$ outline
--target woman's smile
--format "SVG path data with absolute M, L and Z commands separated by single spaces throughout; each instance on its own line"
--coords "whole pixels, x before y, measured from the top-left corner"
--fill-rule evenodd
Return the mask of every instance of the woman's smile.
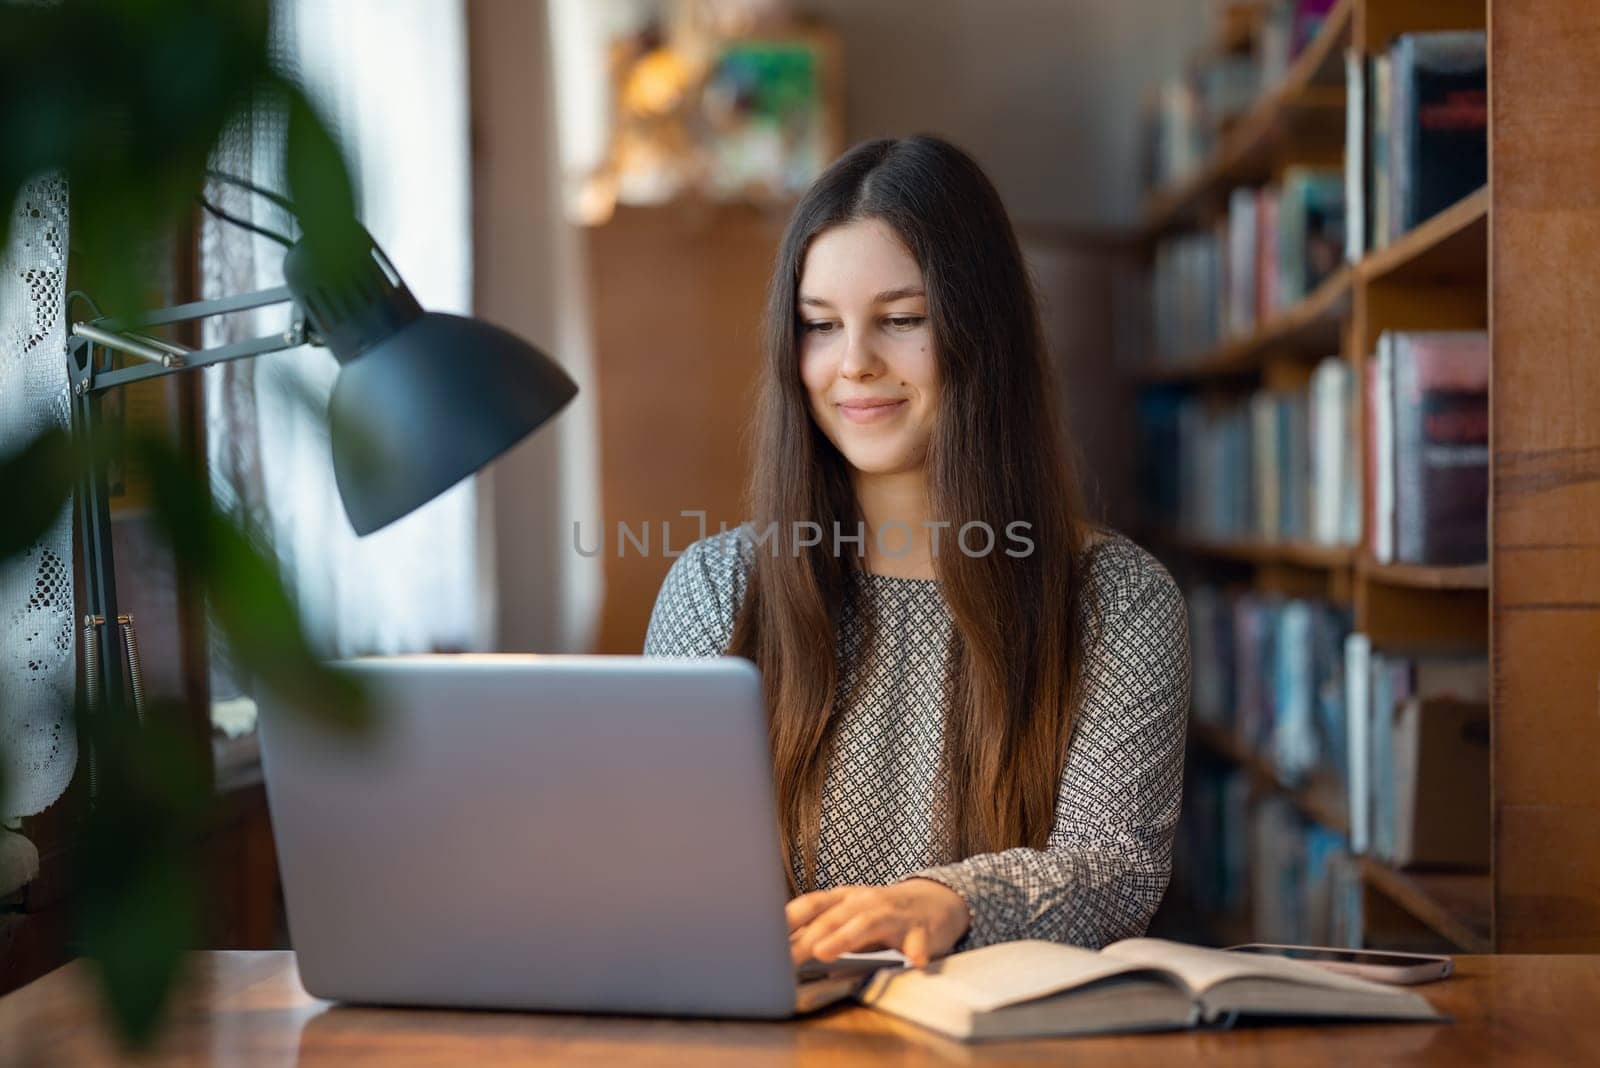
M 842 415 L 853 423 L 867 425 L 885 422 L 904 413 L 908 402 L 904 399 L 878 398 L 845 399 L 837 404 Z

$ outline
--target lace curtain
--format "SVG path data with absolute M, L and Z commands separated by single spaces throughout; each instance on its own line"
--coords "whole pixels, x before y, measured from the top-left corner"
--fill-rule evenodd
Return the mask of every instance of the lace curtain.
M 43 811 L 61 795 L 73 775 L 78 750 L 71 722 L 75 668 L 73 613 L 71 508 L 66 506 L 42 539 L 27 553 L 0 566 L 0 741 L 7 793 L 0 801 L 0 823 Z M 64 299 L 67 241 L 67 192 L 63 176 L 40 177 L 24 187 L 12 210 L 12 239 L 0 258 L 0 453 L 10 453 L 51 425 L 67 428 L 69 417 L 64 325 Z
M 338 367 L 327 350 L 309 347 L 205 371 L 208 449 L 215 490 L 276 552 L 301 603 L 306 622 L 321 651 L 336 656 L 480 647 L 476 554 L 477 500 L 470 480 L 384 530 L 360 539 L 351 531 L 335 487 L 326 430 L 304 402 L 325 403 Z M 425 0 L 278 0 L 273 41 L 281 64 L 297 74 L 339 136 L 354 170 L 361 218 L 425 308 L 467 314 L 471 298 L 470 185 L 464 14 L 460 3 Z M 206 220 L 202 235 L 202 293 L 212 297 L 280 285 L 283 248 L 231 225 Z M 218 168 L 269 186 L 279 184 L 284 131 L 273 119 L 258 116 L 230 132 L 215 160 Z M 208 324 L 205 343 L 215 345 L 284 328 L 286 308 L 226 317 Z M 281 231 L 294 232 L 277 208 L 236 188 L 213 183 L 210 194 L 232 211 Z M 236 734 L 250 723 L 249 701 L 238 701 L 224 660 L 212 679 L 219 727 Z

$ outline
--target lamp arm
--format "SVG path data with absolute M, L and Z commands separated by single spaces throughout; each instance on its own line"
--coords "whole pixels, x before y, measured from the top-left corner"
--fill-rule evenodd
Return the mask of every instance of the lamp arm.
M 288 331 L 197 351 L 141 332 L 146 329 L 293 301 L 287 286 L 218 299 L 188 303 L 123 320 L 106 318 L 72 324 L 68 349 L 68 371 L 73 397 L 71 421 L 75 437 L 86 446 L 101 431 L 101 394 L 131 383 L 295 347 L 316 339 L 309 337 L 303 317 L 297 315 Z M 85 658 L 86 686 L 99 705 L 89 714 L 123 716 L 133 712 L 126 700 L 123 647 L 118 638 L 118 614 L 108 487 L 104 466 L 94 463 L 81 473 L 76 512 L 83 562 L 86 603 L 81 625 L 87 643 L 93 634 L 99 656 Z M 94 793 L 97 756 L 91 744 L 86 752 L 91 798 Z M 135 357 L 142 362 L 119 368 L 114 365 L 113 352 Z
M 291 301 L 292 296 L 286 286 L 249 294 L 179 305 L 128 320 L 104 319 L 72 324 L 69 354 L 69 375 L 74 395 L 96 394 L 138 381 L 296 347 L 316 339 L 308 335 L 303 318 L 297 317 L 287 331 L 204 350 L 194 350 L 137 332 L 140 328 L 173 324 Z M 115 369 L 108 355 L 114 351 L 138 358 L 144 363 Z M 94 359 L 96 348 L 108 353 L 103 361 Z

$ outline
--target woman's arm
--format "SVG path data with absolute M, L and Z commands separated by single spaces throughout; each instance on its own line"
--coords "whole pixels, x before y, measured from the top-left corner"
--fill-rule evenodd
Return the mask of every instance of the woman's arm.
M 1095 947 L 1143 933 L 1166 888 L 1171 868 L 1172 841 L 1179 812 L 1190 678 L 1187 620 L 1182 596 L 1169 575 L 1154 565 L 1142 572 L 1141 588 L 1121 606 L 1108 606 L 1086 660 L 1082 700 L 1058 797 L 1055 824 L 1045 849 L 1015 848 L 921 871 L 909 877 L 935 881 L 958 893 L 968 907 L 971 927 L 953 948 L 958 951 L 1011 939 L 1038 938 Z
M 643 650 L 645 656 L 706 658 L 724 655 L 731 636 L 735 612 L 743 590 L 744 577 L 739 532 L 735 529 L 694 542 L 674 561 L 662 583 L 650 620 Z

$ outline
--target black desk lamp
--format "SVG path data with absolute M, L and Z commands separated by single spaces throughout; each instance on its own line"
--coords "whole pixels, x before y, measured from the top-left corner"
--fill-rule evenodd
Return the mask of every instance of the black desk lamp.
M 72 324 L 68 346 L 74 432 L 86 443 L 99 431 L 101 394 L 132 382 L 310 344 L 325 344 L 341 364 L 329 407 L 332 456 L 339 492 L 353 528 L 364 536 L 415 510 L 491 461 L 559 411 L 578 392 L 575 384 L 551 358 L 509 333 L 476 319 L 423 310 L 379 248 L 353 219 L 337 243 L 312 233 L 294 242 L 207 206 L 213 213 L 290 246 L 283 263 L 286 287 L 181 305 L 127 320 L 100 319 Z M 119 641 L 113 551 L 105 471 L 96 464 L 83 478 L 78 512 L 89 605 L 84 619 L 85 675 L 91 704 L 125 710 L 123 648 Z M 288 302 L 296 309 L 288 332 L 196 351 L 143 333 L 145 329 Z M 143 362 L 115 369 L 111 354 L 123 353 Z M 134 675 L 135 705 L 143 699 Z M 287 207 L 281 197 L 255 189 Z M 247 185 L 224 174 L 213 177 Z

